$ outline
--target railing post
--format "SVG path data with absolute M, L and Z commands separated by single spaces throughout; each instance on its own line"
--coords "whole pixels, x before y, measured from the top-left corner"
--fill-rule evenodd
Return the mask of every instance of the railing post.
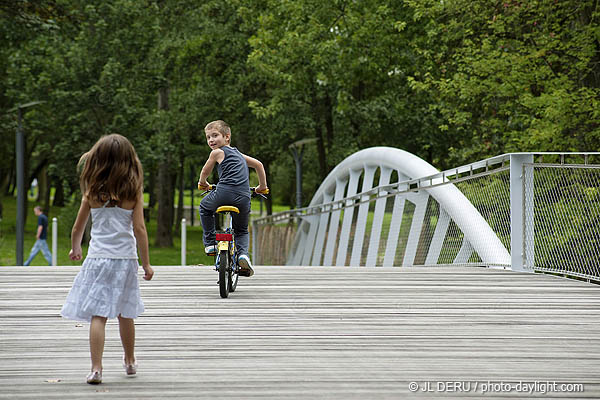
M 535 223 L 534 219 L 535 215 L 534 177 L 535 170 L 532 164 L 524 167 L 523 174 L 524 198 L 524 203 L 523 207 L 524 213 L 524 250 L 523 267 L 528 271 L 533 272 L 535 267 Z
M 533 163 L 533 154 L 510 154 L 510 202 L 511 224 L 511 266 L 513 271 L 528 272 L 533 272 L 525 268 L 524 261 L 525 256 L 524 251 L 524 241 L 525 237 L 524 232 L 525 211 L 524 206 L 524 164 L 529 163 Z
M 181 224 L 181 264 L 182 266 L 186 266 L 186 219 L 182 217 Z
M 57 219 L 55 216 L 52 220 L 52 266 L 57 266 L 57 248 L 58 238 L 57 240 L 58 234 L 58 226 Z
M 258 233 L 257 224 L 253 219 L 252 224 L 251 240 L 252 246 L 252 260 L 253 258 L 255 264 L 260 264 L 260 257 L 258 249 Z

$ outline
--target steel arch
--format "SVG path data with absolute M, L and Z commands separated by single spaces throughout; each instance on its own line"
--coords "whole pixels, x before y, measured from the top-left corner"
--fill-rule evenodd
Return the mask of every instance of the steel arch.
M 333 169 L 323 182 L 311 200 L 309 208 L 333 201 L 340 200 L 374 188 L 373 178 L 378 168 L 380 170 L 379 186 L 388 184 L 392 171 L 397 170 L 399 181 L 414 179 L 436 174 L 437 169 L 422 159 L 401 149 L 386 147 L 375 147 L 362 150 L 349 156 Z M 511 256 L 495 233 L 470 201 L 452 184 L 448 183 L 440 186 L 430 187 L 409 194 L 410 198 L 403 198 L 416 204 L 416 213 L 424 214 L 428 196 L 432 196 L 440 205 L 440 216 L 446 224 L 452 219 L 464 234 L 463 248 L 467 258 L 474 251 L 478 254 L 482 262 L 490 266 L 511 266 Z M 287 263 L 297 265 L 318 265 L 323 258 L 323 265 L 346 265 L 348 237 L 353 211 L 345 213 L 337 246 L 340 250 L 334 263 L 333 256 L 333 244 L 323 242 L 328 233 L 337 233 L 339 226 L 339 209 L 326 214 L 305 216 L 299 227 L 295 252 L 291 253 Z M 356 229 L 349 265 L 360 265 L 360 255 L 365 234 L 364 224 L 358 223 Z M 393 261 L 392 252 L 396 250 L 393 243 L 387 243 L 385 265 Z M 374 265 L 373 260 L 378 247 L 370 245 L 367 257 L 367 265 Z M 361 204 L 358 208 L 358 220 L 366 220 L 368 205 Z M 393 207 L 404 207 L 404 200 L 400 200 Z M 382 208 L 376 203 L 375 214 L 383 212 Z M 404 260 L 403 265 L 411 265 L 410 255 Z M 357 188 L 362 176 L 362 188 Z M 419 232 L 420 226 L 411 227 Z M 330 216 L 332 223 L 328 226 Z

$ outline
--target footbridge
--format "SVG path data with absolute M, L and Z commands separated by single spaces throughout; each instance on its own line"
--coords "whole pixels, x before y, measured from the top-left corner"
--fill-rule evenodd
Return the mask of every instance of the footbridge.
M 600 293 L 599 286 L 600 201 L 598 153 L 529 153 L 507 154 L 441 172 L 416 157 L 398 149 L 374 148 L 356 153 L 338 165 L 320 187 L 308 207 L 254 220 L 252 229 L 255 276 L 241 279 L 237 289 L 227 300 L 219 298 L 216 273 L 211 266 L 156 266 L 153 281 L 139 281 L 146 310 L 136 321 L 136 354 L 139 364 L 138 375 L 126 376 L 121 366 L 122 352 L 116 320 L 108 322 L 103 362 L 103 384 L 94 387 L 84 382 L 90 366 L 88 336 L 89 326 L 60 318 L 60 309 L 80 267 L 0 267 L 0 399 L 130 398 L 135 399 L 318 399 L 399 399 L 447 397 L 457 399 L 600 398 Z
M 514 153 L 502 155 L 441 172 L 420 158 L 400 149 L 377 147 L 360 151 L 350 156 L 334 168 L 316 192 L 308 207 L 253 220 L 253 256 L 260 264 L 330 266 L 480 266 L 530 272 L 546 272 L 591 280 L 600 280 L 600 153 Z
M 442 268 L 413 267 L 371 268 L 344 266 L 256 266 L 253 278 L 241 278 L 237 289 L 227 300 L 219 297 L 215 271 L 207 266 L 156 266 L 153 281 L 139 281 L 146 310 L 136 321 L 136 354 L 139 364 L 138 375 L 128 378 L 121 365 L 122 355 L 118 324 L 115 320 L 108 321 L 103 362 L 103 383 L 97 387 L 84 383 L 90 367 L 88 336 L 89 325 L 63 319 L 58 314 L 79 267 L 0 267 L 0 399 L 79 399 L 96 398 L 119 399 L 407 399 L 438 398 L 467 399 L 600 399 L 600 292 L 597 285 L 571 279 L 499 269 L 449 266 Z

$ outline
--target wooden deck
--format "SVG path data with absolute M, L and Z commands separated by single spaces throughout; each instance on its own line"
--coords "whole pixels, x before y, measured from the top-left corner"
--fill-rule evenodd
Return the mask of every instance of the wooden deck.
M 225 398 L 345 399 L 480 398 L 600 398 L 600 286 L 556 277 L 477 268 L 350 268 L 328 267 L 256 267 L 256 276 L 240 280 L 238 290 L 228 299 L 219 299 L 216 273 L 208 267 L 157 267 L 154 281 L 141 283 L 146 312 L 137 321 L 137 354 L 140 365 L 138 375 L 129 379 L 121 368 L 121 351 L 116 320 L 108 323 L 104 363 L 104 383 L 95 387 L 84 383 L 89 368 L 88 325 L 62 319 L 58 314 L 78 267 L 0 267 L 0 399 L 39 399 L 116 398 L 136 399 Z M 548 384 L 583 384 L 584 392 L 559 392 L 541 393 Z M 520 383 L 539 384 L 531 394 L 505 390 Z M 416 394 L 408 390 L 411 381 L 420 385 Z

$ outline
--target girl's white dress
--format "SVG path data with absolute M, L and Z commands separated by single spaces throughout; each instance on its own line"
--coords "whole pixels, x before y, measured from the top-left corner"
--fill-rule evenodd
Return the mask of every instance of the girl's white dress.
M 137 273 L 138 269 L 138 261 L 135 237 L 133 233 L 133 210 L 128 210 L 117 207 L 108 207 L 91 208 L 92 224 L 91 239 L 87 255 L 79 272 L 74 280 L 72 288 L 61 311 L 63 317 L 80 321 L 91 321 L 92 316 L 100 316 L 110 318 L 121 316 L 127 318 L 137 318 L 144 310 L 144 305 L 141 299 Z

